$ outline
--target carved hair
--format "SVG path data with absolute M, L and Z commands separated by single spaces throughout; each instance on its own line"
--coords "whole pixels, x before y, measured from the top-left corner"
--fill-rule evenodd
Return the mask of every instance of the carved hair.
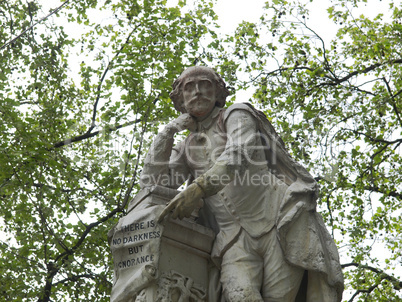
M 172 86 L 173 88 L 172 92 L 170 93 L 170 97 L 174 104 L 175 109 L 182 113 L 186 113 L 186 110 L 184 106 L 184 101 L 182 93 L 182 88 L 183 80 L 188 76 L 192 74 L 206 74 L 212 78 L 215 82 L 217 90 L 216 97 L 217 98 L 216 105 L 218 107 L 224 107 L 226 101 L 226 97 L 230 94 L 227 88 L 225 83 L 218 73 L 217 73 L 211 68 L 203 66 L 193 66 L 183 71 L 181 75 L 175 80 Z

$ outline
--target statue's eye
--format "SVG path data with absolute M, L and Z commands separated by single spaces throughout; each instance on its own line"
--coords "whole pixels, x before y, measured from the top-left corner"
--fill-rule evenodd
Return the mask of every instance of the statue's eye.
M 199 81 L 198 85 L 200 90 L 203 89 L 209 89 L 212 85 L 212 83 L 208 80 L 202 80 L 200 81 Z
M 187 82 L 184 87 L 184 90 L 188 92 L 190 92 L 195 89 L 195 82 Z
M 184 91 L 187 92 L 192 92 L 198 88 L 198 91 L 202 91 L 200 92 L 210 89 L 212 86 L 212 82 L 208 80 L 199 80 L 197 81 L 191 81 L 187 82 L 184 86 Z

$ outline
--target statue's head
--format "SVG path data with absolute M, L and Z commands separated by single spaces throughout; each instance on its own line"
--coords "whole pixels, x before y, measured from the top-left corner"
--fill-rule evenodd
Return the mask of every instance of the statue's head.
M 170 94 L 170 98 L 173 100 L 174 106 L 179 112 L 186 113 L 189 111 L 189 102 L 191 106 L 192 98 L 199 94 L 203 96 L 201 100 L 203 103 L 212 102 L 213 107 L 224 107 L 229 92 L 223 79 L 211 68 L 202 66 L 194 66 L 183 71 L 181 75 L 177 78 L 173 84 L 173 90 Z

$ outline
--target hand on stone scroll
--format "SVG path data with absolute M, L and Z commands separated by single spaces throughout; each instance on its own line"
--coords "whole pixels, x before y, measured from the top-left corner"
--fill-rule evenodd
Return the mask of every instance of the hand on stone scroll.
M 173 210 L 172 216 L 173 220 L 177 218 L 182 219 L 185 217 L 190 217 L 194 209 L 203 207 L 203 198 L 205 194 L 200 186 L 195 183 L 193 183 L 184 190 L 177 195 L 168 203 L 166 207 L 160 215 L 158 219 L 159 224 L 164 218 L 166 216 Z

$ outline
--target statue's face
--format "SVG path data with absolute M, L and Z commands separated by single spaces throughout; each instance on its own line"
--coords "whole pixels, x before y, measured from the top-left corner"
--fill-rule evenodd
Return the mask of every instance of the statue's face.
M 190 74 L 184 79 L 183 84 L 183 91 L 182 91 L 184 102 L 184 106 L 187 112 L 191 115 L 199 119 L 205 118 L 211 113 L 215 106 L 216 102 L 216 93 L 217 91 L 215 82 L 212 80 L 212 76 L 205 74 Z

